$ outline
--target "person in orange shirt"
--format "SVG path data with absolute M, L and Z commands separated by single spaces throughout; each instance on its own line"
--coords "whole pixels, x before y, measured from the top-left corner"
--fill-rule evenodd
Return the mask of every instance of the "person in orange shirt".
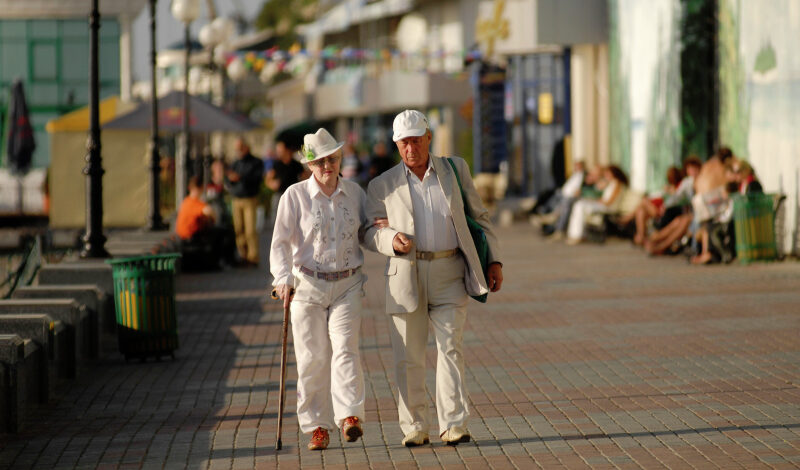
M 228 228 L 215 225 L 215 219 L 213 207 L 201 199 L 202 193 L 199 177 L 191 177 L 188 183 L 189 194 L 182 202 L 177 216 L 175 229 L 177 236 L 181 239 L 182 267 L 188 270 L 194 270 L 217 269 L 226 265 L 233 266 L 235 257 L 235 245 L 233 231 Z
M 202 191 L 198 178 L 195 176 L 190 178 L 188 185 L 189 193 L 182 202 L 177 215 L 176 224 L 176 234 L 183 240 L 190 240 L 202 230 L 213 225 L 214 219 L 213 209 L 201 199 Z

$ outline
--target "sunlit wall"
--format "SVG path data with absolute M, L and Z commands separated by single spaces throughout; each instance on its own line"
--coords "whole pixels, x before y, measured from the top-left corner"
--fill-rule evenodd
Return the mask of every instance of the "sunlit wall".
M 749 160 L 767 192 L 781 192 L 787 195 L 785 210 L 777 226 L 784 252 L 798 252 L 797 229 L 800 193 L 800 65 L 800 2 L 792 0 L 719 0 L 720 111 L 719 126 L 720 142 L 731 146 L 735 154 Z
M 779 243 L 783 252 L 798 252 L 798 215 L 800 209 L 800 94 L 800 3 L 794 0 L 716 0 L 718 109 L 712 119 L 717 122 L 717 143 L 731 147 L 736 155 L 751 162 L 767 193 L 783 193 L 788 197 L 778 219 Z M 634 189 L 653 191 L 663 186 L 666 167 L 679 164 L 684 156 L 681 152 L 681 45 L 686 39 L 681 36 L 681 9 L 687 5 L 698 7 L 703 1 L 659 0 L 609 0 L 609 98 L 610 161 L 621 165 L 630 175 Z
M 629 174 L 632 188 L 642 191 L 651 191 L 663 187 L 667 167 L 680 163 L 679 109 L 680 105 L 680 51 L 679 32 L 680 4 L 678 0 L 609 0 L 610 30 L 609 50 L 610 104 L 609 126 L 610 138 L 610 161 L 619 165 Z

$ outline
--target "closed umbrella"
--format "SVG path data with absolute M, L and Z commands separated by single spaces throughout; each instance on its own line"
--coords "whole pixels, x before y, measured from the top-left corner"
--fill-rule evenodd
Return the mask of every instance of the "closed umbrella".
M 7 155 L 9 167 L 17 174 L 24 175 L 30 168 L 32 159 L 32 155 L 36 147 L 33 131 L 29 118 L 29 114 L 24 93 L 23 85 L 20 80 L 16 80 L 12 86 L 8 120 L 9 126 L 7 142 Z
M 11 87 L 11 92 L 8 123 L 7 154 L 7 163 L 12 172 L 18 176 L 18 213 L 23 213 L 23 191 L 22 178 L 28 171 L 31 165 L 33 153 L 36 147 L 33 131 L 30 121 L 22 82 L 16 79 Z

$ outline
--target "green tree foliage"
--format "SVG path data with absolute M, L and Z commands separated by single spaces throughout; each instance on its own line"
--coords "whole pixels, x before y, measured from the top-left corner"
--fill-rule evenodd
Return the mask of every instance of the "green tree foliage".
M 296 32 L 296 26 L 315 20 L 318 10 L 318 0 L 267 0 L 263 5 L 255 22 L 257 29 L 272 29 L 278 37 L 277 44 L 281 49 L 286 49 L 300 40 Z

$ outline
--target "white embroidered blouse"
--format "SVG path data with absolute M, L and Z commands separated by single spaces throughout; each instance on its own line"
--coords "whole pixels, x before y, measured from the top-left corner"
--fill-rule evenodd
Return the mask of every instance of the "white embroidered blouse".
M 366 221 L 365 208 L 366 194 L 358 184 L 339 178 L 338 186 L 330 197 L 326 196 L 313 176 L 289 187 L 280 198 L 274 228 L 270 252 L 270 268 L 274 286 L 284 284 L 293 285 L 292 268 L 302 266 L 317 272 L 336 272 L 359 267 L 363 264 L 363 255 L 359 243 L 359 230 Z

